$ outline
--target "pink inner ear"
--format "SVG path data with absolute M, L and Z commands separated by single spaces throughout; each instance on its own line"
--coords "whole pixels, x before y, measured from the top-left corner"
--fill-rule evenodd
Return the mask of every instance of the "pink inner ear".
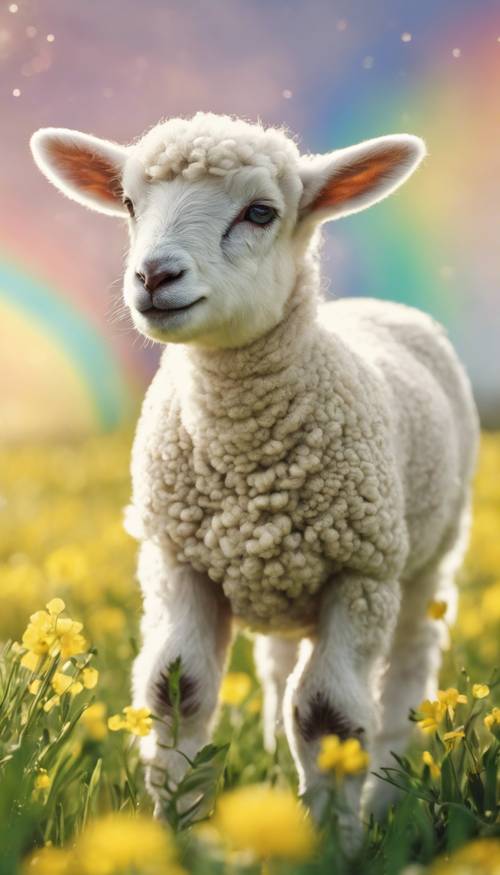
M 312 209 L 333 208 L 375 191 L 383 180 L 391 176 L 395 169 L 408 162 L 411 157 L 411 150 L 405 143 L 388 145 L 382 150 L 377 150 L 337 169 L 328 180 L 319 193 L 312 205 Z
M 113 203 L 122 198 L 122 190 L 119 173 L 116 167 L 102 156 L 75 144 L 54 140 L 48 145 L 47 150 L 54 163 L 61 171 L 69 182 L 79 189 L 87 192 L 95 198 Z

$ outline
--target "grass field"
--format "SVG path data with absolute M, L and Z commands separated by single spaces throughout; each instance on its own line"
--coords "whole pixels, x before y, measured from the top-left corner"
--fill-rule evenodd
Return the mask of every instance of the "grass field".
M 363 848 L 355 861 L 348 861 L 339 849 L 335 814 L 342 805 L 342 775 L 365 766 L 357 752 L 330 743 L 322 762 L 331 775 L 331 803 L 321 832 L 313 829 L 296 800 L 295 779 L 286 745 L 282 744 L 274 758 L 263 751 L 260 721 L 260 693 L 253 674 L 250 638 L 238 638 L 221 696 L 221 713 L 214 743 L 192 765 L 187 783 L 180 787 L 167 813 L 170 826 L 162 827 L 151 819 L 151 805 L 144 791 L 135 744 L 136 736 L 150 731 L 151 716 L 128 711 L 130 664 L 138 649 L 139 591 L 134 579 L 135 545 L 121 529 L 121 513 L 129 494 L 128 465 L 130 433 L 118 433 L 77 444 L 14 448 L 0 452 L 0 641 L 4 642 L 0 663 L 0 875 L 17 872 L 74 875 L 220 873 L 255 872 L 384 875 L 483 875 L 500 873 L 500 800 L 498 774 L 500 743 L 500 674 L 495 674 L 500 632 L 500 435 L 484 434 L 476 490 L 472 542 L 462 577 L 459 616 L 444 661 L 440 699 L 425 705 L 414 719 L 427 719 L 429 729 L 387 776 L 403 788 L 402 800 L 385 824 L 369 824 Z M 182 794 L 197 787 L 205 789 L 205 808 L 180 814 Z M 436 623 L 446 623 L 446 605 L 434 603 L 429 608 Z

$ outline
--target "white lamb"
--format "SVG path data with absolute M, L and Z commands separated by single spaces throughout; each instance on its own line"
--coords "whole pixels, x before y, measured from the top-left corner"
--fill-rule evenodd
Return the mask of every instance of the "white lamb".
M 443 593 L 453 614 L 453 578 L 462 558 L 468 526 L 470 484 L 479 427 L 468 381 L 442 328 L 425 314 L 404 306 L 367 299 L 322 302 L 318 264 L 319 224 L 375 204 L 407 179 L 425 154 L 422 141 L 410 135 L 386 136 L 323 155 L 302 155 L 285 131 L 200 112 L 190 119 L 171 119 L 154 127 L 129 147 L 67 129 L 41 129 L 32 138 L 33 155 L 42 172 L 68 196 L 95 210 L 128 218 L 131 242 L 123 292 L 137 330 L 167 345 L 159 369 L 146 396 L 133 451 L 133 497 L 128 528 L 141 541 L 139 576 L 144 595 L 143 649 L 134 666 L 134 697 L 164 719 L 142 744 L 151 788 L 159 810 L 165 771 L 178 780 L 186 768 L 184 758 L 161 745 L 169 742 L 168 664 L 182 657 L 180 749 L 190 757 L 207 741 L 233 628 L 238 622 L 256 630 L 256 662 L 264 688 L 265 742 L 271 748 L 283 701 L 285 730 L 297 765 L 301 791 L 312 790 L 319 811 L 326 779 L 315 764 L 322 735 L 357 736 L 372 753 L 372 766 L 392 765 L 390 751 L 402 752 L 409 736 L 408 711 L 435 690 L 440 657 L 439 624 L 427 617 L 428 601 Z M 352 777 L 346 786 L 353 816 L 343 816 L 346 833 L 355 832 L 364 779 Z M 387 785 L 376 782 L 370 805 L 380 813 L 390 800 Z

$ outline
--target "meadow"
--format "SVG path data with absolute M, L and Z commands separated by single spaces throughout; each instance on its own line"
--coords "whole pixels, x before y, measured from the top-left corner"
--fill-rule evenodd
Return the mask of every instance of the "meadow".
M 136 544 L 122 531 L 122 510 L 128 501 L 130 432 L 122 431 L 76 443 L 13 447 L 0 450 L 0 856 L 0 875 L 115 875 L 185 875 L 255 873 L 298 875 L 491 875 L 500 873 L 500 795 L 499 790 L 500 716 L 500 673 L 496 672 L 500 626 L 500 434 L 484 433 L 476 485 L 471 545 L 461 577 L 459 613 L 445 654 L 438 699 L 422 704 L 411 718 L 423 728 L 410 751 L 382 776 L 401 787 L 401 800 L 384 824 L 368 823 L 363 846 L 354 861 L 340 851 L 336 823 L 345 775 L 371 766 L 353 743 L 327 739 L 319 756 L 331 782 L 330 804 L 320 828 L 313 827 L 297 798 L 295 777 L 286 744 L 281 742 L 275 755 L 265 753 L 262 742 L 259 688 L 253 672 L 250 635 L 237 638 L 221 694 L 220 714 L 214 742 L 200 753 L 166 808 L 164 826 L 153 820 L 137 757 L 136 738 L 149 732 L 155 715 L 130 709 L 129 668 L 138 648 L 139 593 L 134 574 Z M 428 608 L 432 621 L 447 626 L 447 604 L 434 602 Z M 183 795 L 203 790 L 201 803 L 185 810 Z M 176 702 L 176 672 L 171 679 L 172 700 Z

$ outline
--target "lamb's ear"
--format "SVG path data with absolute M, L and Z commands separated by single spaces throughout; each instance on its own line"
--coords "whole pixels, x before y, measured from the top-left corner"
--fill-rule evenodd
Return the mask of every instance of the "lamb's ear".
M 121 183 L 122 172 L 128 153 L 127 148 L 118 144 L 76 131 L 60 128 L 43 128 L 33 134 L 30 144 L 35 162 L 44 175 L 68 197 L 92 209 L 111 215 L 127 215 L 127 211 L 122 202 L 123 195 Z
M 426 153 L 425 144 L 420 138 L 403 133 L 372 139 L 347 148 L 322 155 L 301 156 L 300 173 L 303 184 L 303 191 L 299 209 L 299 217 L 319 223 L 362 210 L 383 199 L 405 181 L 416 168 Z

